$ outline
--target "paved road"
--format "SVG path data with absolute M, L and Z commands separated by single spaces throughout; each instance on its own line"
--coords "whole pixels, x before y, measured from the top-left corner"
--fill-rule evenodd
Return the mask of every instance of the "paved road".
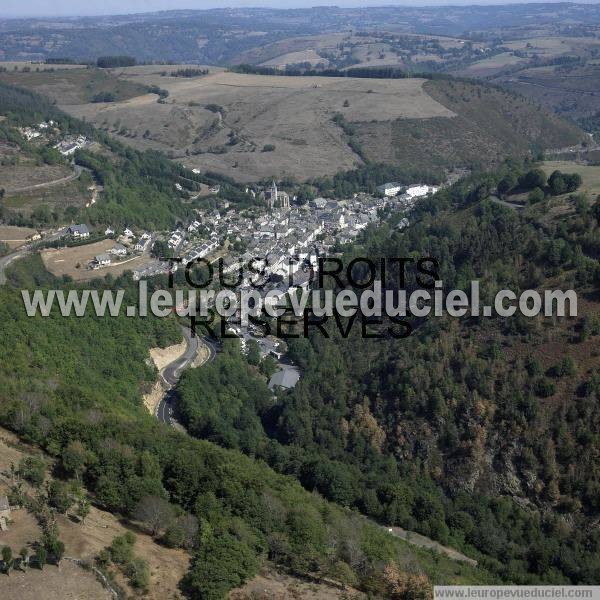
M 172 424 L 172 409 L 173 401 L 176 397 L 177 393 L 174 388 L 181 377 L 182 372 L 188 367 L 195 357 L 199 348 L 200 336 L 192 336 L 191 330 L 181 325 L 181 329 L 186 341 L 187 345 L 185 352 L 177 359 L 165 367 L 161 373 L 161 377 L 168 388 L 158 405 L 156 413 L 157 418 L 162 422 L 168 424 Z M 208 362 L 214 361 L 218 348 L 216 343 L 206 338 L 202 338 L 203 343 L 207 346 L 209 353 Z
M 511 209 L 517 211 L 522 209 L 525 208 L 525 205 L 514 202 L 509 202 L 501 199 L 495 196 L 491 196 L 490 198 L 493 202 Z
M 31 252 L 32 248 L 31 244 L 26 244 L 14 252 L 1 258 L 0 259 L 0 285 L 6 284 L 6 268 L 14 261 L 27 255 Z M 54 241 L 65 235 L 65 229 L 60 229 L 60 230 L 43 238 L 44 243 Z

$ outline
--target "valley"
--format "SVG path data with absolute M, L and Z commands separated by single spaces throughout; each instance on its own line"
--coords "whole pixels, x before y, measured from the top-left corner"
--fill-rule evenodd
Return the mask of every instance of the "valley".
M 584 586 L 600 584 L 600 350 L 600 108 L 596 73 L 600 65 L 600 11 L 597 4 L 529 3 L 512 5 L 182 9 L 152 13 L 4 19 L 0 8 L 0 435 L 0 597 L 214 600 L 432 600 L 436 586 Z

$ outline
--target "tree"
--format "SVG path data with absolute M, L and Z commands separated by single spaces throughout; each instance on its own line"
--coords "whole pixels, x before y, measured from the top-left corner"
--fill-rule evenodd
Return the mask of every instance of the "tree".
M 18 471 L 19 475 L 35 487 L 39 487 L 43 483 L 45 478 L 46 464 L 41 458 L 28 456 L 20 461 Z
M 566 191 L 570 193 L 575 191 L 581 186 L 582 180 L 581 176 L 577 172 L 572 174 L 567 174 L 563 175 L 566 187 Z
M 187 514 L 173 521 L 168 525 L 162 538 L 163 543 L 169 547 L 180 547 L 189 548 L 193 547 L 196 542 L 198 531 L 198 520 L 192 515 Z
M 552 194 L 555 195 L 560 195 L 566 191 L 566 184 L 561 172 L 556 169 L 550 176 L 548 180 L 548 185 Z
M 12 550 L 9 546 L 4 546 L 2 550 L 2 558 L 5 572 L 8 576 L 12 568 L 14 561 L 13 557 Z
M 146 524 L 149 528 L 154 537 L 162 530 L 164 530 L 173 518 L 173 508 L 168 501 L 161 497 L 155 496 L 144 496 L 139 502 L 134 511 L 134 517 Z
M 46 549 L 53 557 L 56 565 L 59 566 L 60 562 L 64 555 L 65 549 L 65 545 L 59 538 L 53 538 L 46 542 Z
M 545 196 L 544 192 L 543 191 L 540 187 L 536 187 L 529 193 L 528 198 L 528 200 L 530 204 L 535 204 L 544 200 Z
M 124 535 L 115 537 L 112 542 L 109 548 L 110 558 L 115 564 L 124 565 L 130 562 L 133 558 L 133 548 L 136 541 L 135 535 L 128 531 Z
M 191 568 L 182 581 L 182 586 L 191 597 L 200 598 L 204 600 L 220 600 L 225 597 L 230 589 L 240 586 L 248 579 L 257 573 L 259 564 L 255 554 L 247 545 L 229 533 L 224 533 L 220 535 L 212 537 L 206 544 L 202 546 L 193 561 Z
M 20 563 L 22 570 L 25 570 L 25 567 L 28 566 L 29 562 L 29 549 L 25 546 L 19 551 L 19 555 L 21 559 L 21 563 Z
M 532 169 L 519 178 L 519 185 L 523 188 L 527 190 L 532 190 L 537 187 L 541 188 L 545 187 L 547 182 L 547 178 L 544 172 L 540 169 Z
M 148 592 L 150 584 L 150 572 L 148 564 L 144 559 L 137 557 L 131 560 L 125 567 L 124 572 L 129 579 L 133 587 L 140 590 L 144 593 Z
M 65 514 L 72 505 L 73 501 L 67 485 L 59 480 L 53 480 L 48 487 L 48 501 L 50 505 L 57 509 L 58 512 Z
M 260 347 L 258 343 L 255 339 L 250 339 L 247 343 L 247 359 L 249 364 L 256 366 L 258 366 L 260 362 Z
M 499 194 L 504 195 L 510 191 L 516 186 L 518 181 L 516 175 L 512 172 L 507 175 L 498 183 L 497 190 Z
M 274 357 L 269 355 L 261 362 L 260 367 L 261 372 L 268 378 L 269 378 L 276 372 L 278 368 L 278 364 Z
M 44 546 L 41 545 L 38 549 L 37 554 L 37 564 L 40 570 L 43 570 L 44 565 L 46 564 L 47 556 L 47 552 Z
M 91 504 L 87 498 L 83 498 L 79 500 L 76 513 L 79 518 L 82 525 L 85 524 L 85 520 L 89 513 L 91 509 Z
M 64 469 L 71 475 L 75 476 L 78 480 L 85 469 L 85 467 L 87 456 L 87 452 L 82 443 L 78 440 L 69 443 L 64 449 L 61 458 Z

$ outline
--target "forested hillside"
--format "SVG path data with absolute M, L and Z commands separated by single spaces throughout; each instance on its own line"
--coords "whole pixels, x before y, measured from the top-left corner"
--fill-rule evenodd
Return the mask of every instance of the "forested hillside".
M 508 582 L 593 583 L 599 579 L 600 533 L 597 527 L 600 474 L 598 467 L 599 392 L 600 278 L 600 204 L 581 196 L 566 194 L 557 217 L 548 216 L 548 199 L 521 214 L 488 198 L 491 191 L 515 187 L 524 167 L 511 162 L 492 175 L 476 175 L 421 203 L 413 216 L 418 222 L 402 233 L 391 224 L 369 232 L 347 255 L 377 257 L 432 256 L 440 261 L 440 275 L 446 289 L 467 289 L 471 278 L 482 279 L 482 303 L 500 289 L 575 288 L 579 294 L 579 318 L 433 319 L 414 323 L 416 330 L 407 340 L 365 340 L 356 333 L 345 339 L 332 327 L 330 340 L 316 332 L 310 339 L 288 340 L 291 357 L 303 368 L 303 378 L 293 391 L 279 394 L 275 403 L 268 402 L 263 377 L 234 353 L 220 358 L 212 367 L 184 376 L 180 414 L 193 434 L 265 459 L 278 471 L 295 475 L 304 486 L 344 505 L 354 507 L 386 524 L 397 524 L 462 548 Z
M 11 274 L 13 286 L 0 288 L 0 316 L 5 324 L 0 339 L 0 422 L 18 433 L 24 441 L 36 444 L 65 464 L 65 477 L 72 476 L 68 461 L 78 443 L 82 444 L 78 470 L 96 503 L 104 508 L 129 517 L 144 498 L 163 498 L 198 520 L 201 533 L 193 549 L 195 559 L 183 586 L 194 597 L 216 599 L 254 575 L 262 562 L 269 560 L 296 573 L 318 573 L 385 596 L 388 583 L 381 568 L 387 564 L 400 564 L 404 559 L 414 563 L 409 577 L 425 575 L 424 581 L 491 581 L 489 574 L 414 550 L 363 519 L 306 492 L 294 480 L 277 475 L 263 463 L 203 441 L 196 441 L 159 423 L 142 407 L 141 396 L 156 376 L 148 364 L 148 347 L 167 345 L 178 340 L 178 327 L 174 319 L 71 317 L 28 318 L 24 312 L 18 288 L 46 288 L 64 285 L 45 272 L 38 258 L 22 260 Z M 133 301 L 134 290 L 126 276 L 109 284 L 112 289 L 123 288 Z M 95 287 L 103 289 L 108 284 L 96 279 Z
M 465 80 L 434 77 L 425 83 L 423 89 L 438 102 L 456 114 L 454 118 L 397 119 L 390 122 L 365 121 L 351 124 L 355 131 L 353 138 L 361 147 L 367 160 L 400 165 L 406 168 L 415 167 L 443 168 L 466 167 L 476 169 L 496 167 L 506 158 L 535 154 L 544 149 L 557 148 L 578 144 L 584 140 L 583 132 L 574 125 L 523 97 L 486 84 Z

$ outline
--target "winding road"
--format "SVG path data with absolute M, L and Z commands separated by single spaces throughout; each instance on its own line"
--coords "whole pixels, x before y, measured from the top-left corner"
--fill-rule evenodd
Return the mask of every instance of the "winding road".
M 35 184 L 33 184 L 19 188 L 10 188 L 6 189 L 6 194 L 15 194 L 54 186 L 66 183 L 78 178 L 85 168 L 76 164 L 74 167 L 74 172 L 61 178 L 46 182 Z
M 32 248 L 31 244 L 22 245 L 18 250 L 0 258 L 0 285 L 3 285 L 7 283 L 6 274 L 6 268 L 14 261 L 27 255 L 31 252 Z M 66 229 L 64 228 L 58 231 L 48 235 L 42 239 L 45 242 L 51 242 L 57 240 L 65 235 Z
M 189 366 L 196 356 L 200 345 L 200 338 L 209 350 L 208 362 L 214 361 L 218 350 L 216 343 L 204 337 L 193 335 L 188 327 L 180 326 L 186 342 L 186 349 L 182 355 L 165 367 L 160 374 L 163 383 L 167 389 L 163 397 L 157 406 L 156 415 L 159 421 L 172 426 L 173 401 L 176 397 L 177 392 L 175 387 L 181 377 L 182 372 Z

